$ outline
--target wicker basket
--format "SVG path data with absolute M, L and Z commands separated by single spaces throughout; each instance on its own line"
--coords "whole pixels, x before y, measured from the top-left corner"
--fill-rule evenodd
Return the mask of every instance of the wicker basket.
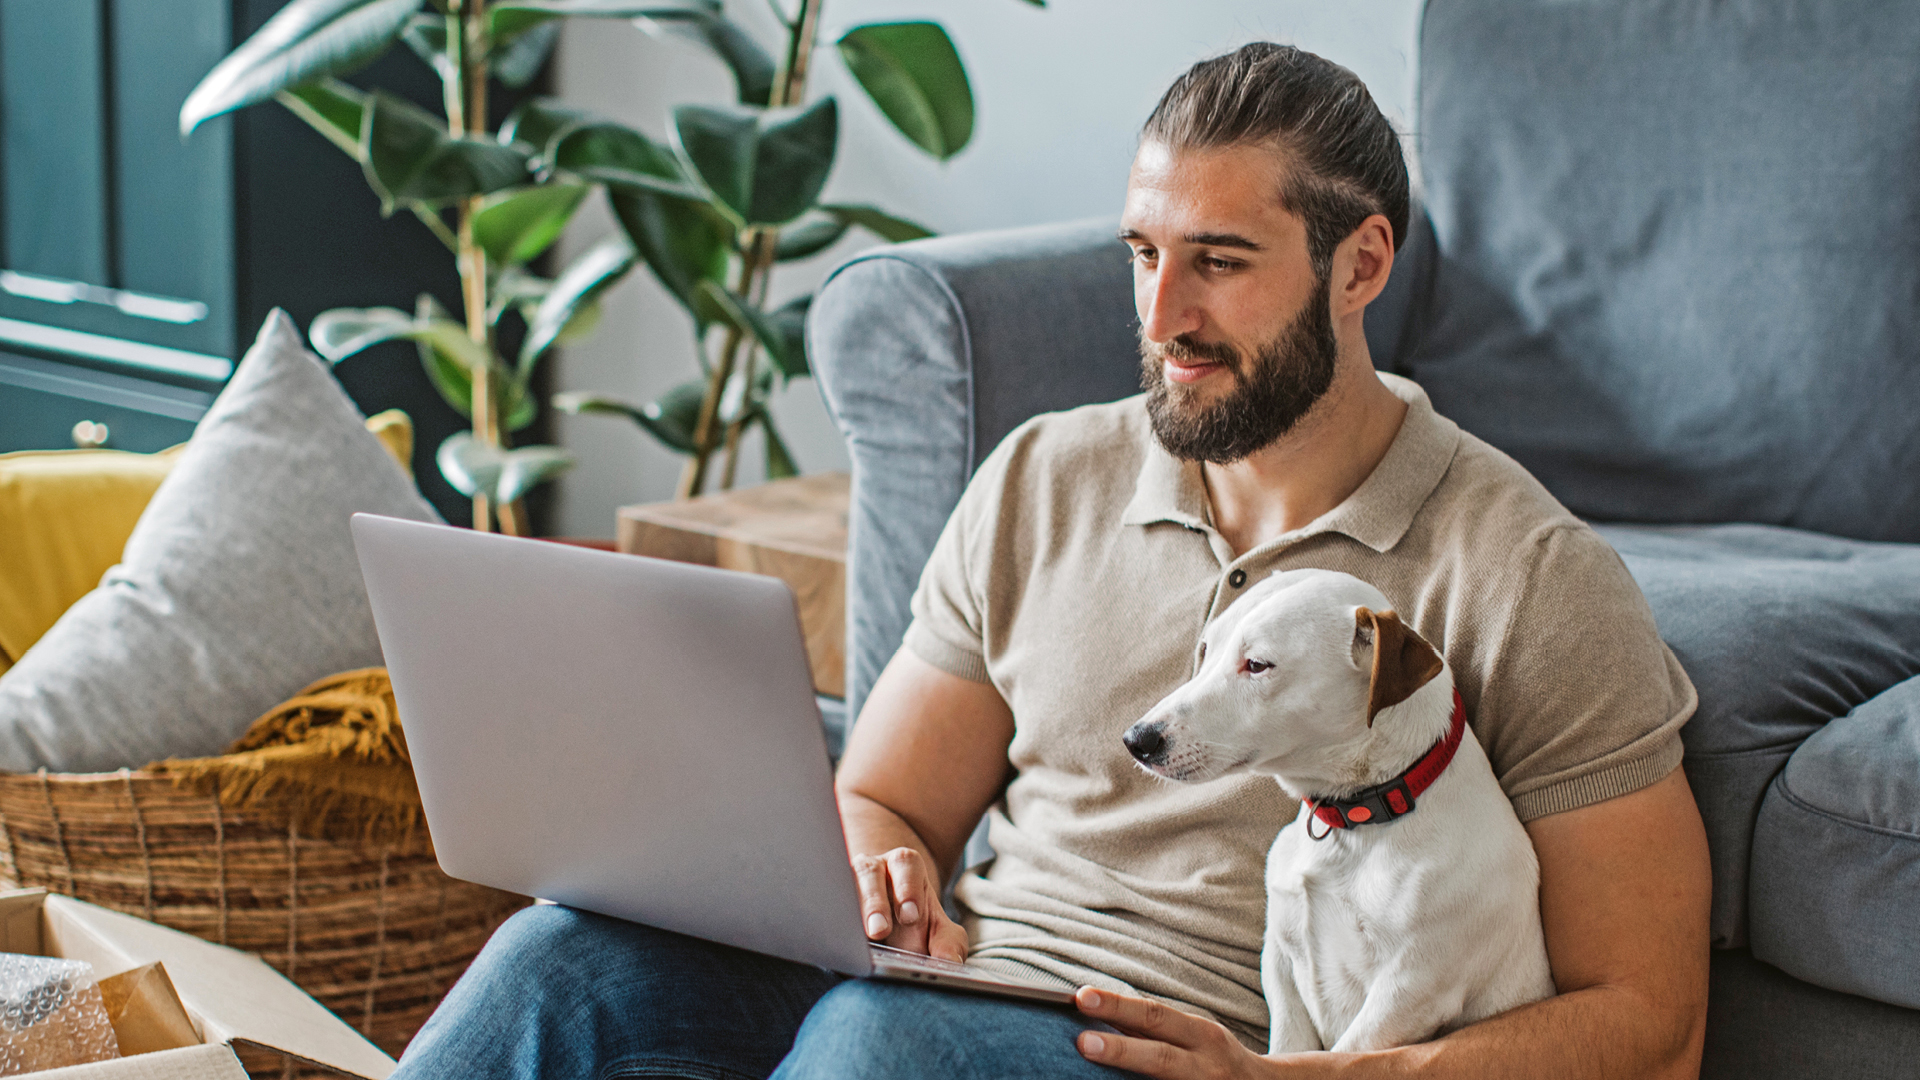
M 123 769 L 98 775 L 0 774 L 0 875 L 20 885 L 43 887 L 257 954 L 390 1054 L 397 1056 L 499 923 L 528 901 L 520 897 L 452 879 L 440 871 L 424 831 L 401 843 L 347 842 L 305 837 L 265 815 L 225 810 L 215 799 L 181 790 L 169 778 Z M 247 1054 L 250 1071 L 268 1064 Z

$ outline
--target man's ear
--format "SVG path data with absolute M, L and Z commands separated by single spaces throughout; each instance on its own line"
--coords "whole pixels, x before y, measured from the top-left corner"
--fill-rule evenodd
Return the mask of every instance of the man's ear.
M 1391 610 L 1375 612 L 1361 605 L 1355 612 L 1356 626 L 1353 647 L 1358 661 L 1365 647 L 1371 646 L 1372 654 L 1368 712 L 1368 726 L 1380 710 L 1399 704 L 1440 673 L 1444 663 L 1432 646 L 1411 629 Z

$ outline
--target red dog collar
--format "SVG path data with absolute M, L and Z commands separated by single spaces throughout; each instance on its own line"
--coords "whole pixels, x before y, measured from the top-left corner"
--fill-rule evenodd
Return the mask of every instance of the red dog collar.
M 1462 741 L 1467 725 L 1463 699 L 1456 687 L 1450 727 L 1448 734 L 1409 768 L 1391 780 L 1362 790 L 1344 799 L 1305 800 L 1306 808 L 1330 830 L 1313 839 L 1322 839 L 1332 831 L 1367 824 L 1388 822 L 1413 812 L 1418 796 L 1430 787 L 1450 763 Z

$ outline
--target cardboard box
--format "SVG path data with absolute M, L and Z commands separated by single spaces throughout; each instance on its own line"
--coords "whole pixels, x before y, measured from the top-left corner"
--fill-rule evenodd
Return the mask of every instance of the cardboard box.
M 99 979 L 156 961 L 163 964 L 203 1044 L 28 1074 L 45 1080 L 247 1080 L 231 1043 L 250 1043 L 367 1080 L 385 1080 L 397 1063 L 288 980 L 254 956 L 126 915 L 37 889 L 0 892 L 0 951 L 62 957 L 91 962 Z

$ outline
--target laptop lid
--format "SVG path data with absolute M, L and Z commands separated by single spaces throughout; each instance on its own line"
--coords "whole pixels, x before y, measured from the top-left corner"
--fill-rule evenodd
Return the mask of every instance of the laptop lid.
M 774 578 L 356 513 L 351 527 L 439 862 L 454 877 L 856 975 L 872 970 L 794 600 L 786 584 Z

